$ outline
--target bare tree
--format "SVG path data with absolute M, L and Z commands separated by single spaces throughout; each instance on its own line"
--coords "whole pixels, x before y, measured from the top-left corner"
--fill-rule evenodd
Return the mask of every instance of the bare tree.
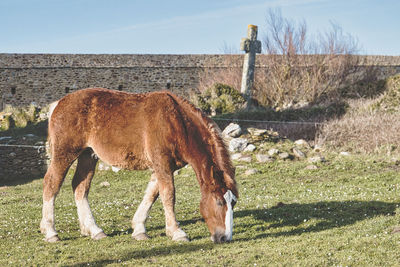
M 316 102 L 323 96 L 334 95 L 350 75 L 358 70 L 360 57 L 354 56 L 359 50 L 357 42 L 351 35 L 343 33 L 341 27 L 333 23 L 330 30 L 313 38 L 308 33 L 307 25 L 304 20 L 299 22 L 289 20 L 283 17 L 279 9 L 269 9 L 266 18 L 267 31 L 263 40 L 265 53 L 270 55 L 266 61 L 266 68 L 256 70 L 256 77 L 255 88 L 257 98 L 261 104 L 282 108 L 305 105 Z

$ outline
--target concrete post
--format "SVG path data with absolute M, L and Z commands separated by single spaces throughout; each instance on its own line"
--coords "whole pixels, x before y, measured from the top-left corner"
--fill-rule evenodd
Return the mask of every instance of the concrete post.
M 244 59 L 242 79 L 241 88 L 241 92 L 244 96 L 246 100 L 246 108 L 249 109 L 251 105 L 252 89 L 254 81 L 254 77 L 255 61 L 256 53 L 261 53 L 261 42 L 257 40 L 257 35 L 258 27 L 254 25 L 248 25 L 247 38 L 242 38 L 240 46 L 241 50 L 246 52 Z

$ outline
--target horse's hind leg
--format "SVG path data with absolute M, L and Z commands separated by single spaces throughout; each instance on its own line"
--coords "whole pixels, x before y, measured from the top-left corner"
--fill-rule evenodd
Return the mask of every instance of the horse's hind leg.
M 149 238 L 146 233 L 145 223 L 148 216 L 149 211 L 157 198 L 159 194 L 156 175 L 153 173 L 146 189 L 145 194 L 142 201 L 139 206 L 132 220 L 132 227 L 134 230 L 132 237 L 137 240 L 145 240 Z
M 96 240 L 106 237 L 102 229 L 99 228 L 96 224 L 93 216 L 91 212 L 88 200 L 88 196 L 91 182 L 95 171 L 97 160 L 93 155 L 93 149 L 85 149 L 78 158 L 78 162 L 77 166 L 76 171 L 73 178 L 72 183 L 78 215 L 79 220 L 80 224 L 81 234 L 85 236 L 90 236 Z
M 74 159 L 68 159 L 64 157 L 57 157 L 53 156 L 51 163 L 45 175 L 43 183 L 43 196 L 42 219 L 40 225 L 41 232 L 45 235 L 45 240 L 48 242 L 54 242 L 59 241 L 59 239 L 54 225 L 55 223 L 54 211 L 55 199 L 59 191 L 66 174 L 73 160 Z

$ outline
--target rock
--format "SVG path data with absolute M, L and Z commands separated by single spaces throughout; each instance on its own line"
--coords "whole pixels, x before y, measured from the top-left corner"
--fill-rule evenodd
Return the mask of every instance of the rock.
M 237 164 L 236 169 L 246 169 L 246 166 L 242 165 L 238 165 Z
M 173 174 L 175 176 L 179 175 L 181 170 L 179 169 L 180 170 L 175 170 Z
M 270 162 L 274 161 L 274 160 L 271 156 L 264 154 L 256 154 L 256 156 L 255 156 L 257 161 L 261 163 Z
M 270 148 L 272 149 L 269 149 L 268 153 L 270 156 L 274 156 L 278 154 L 279 152 L 279 150 L 275 148 Z
M 249 135 L 256 136 L 262 136 L 268 133 L 269 132 L 265 129 L 249 128 L 246 130 L 251 134 Z
M 12 158 L 16 157 L 16 153 L 15 152 L 11 152 L 9 155 L 10 158 Z
M 306 170 L 314 170 L 319 168 L 315 165 L 313 164 L 312 164 L 305 167 Z
M 230 123 L 222 132 L 223 136 L 229 136 L 234 138 L 238 137 L 242 134 L 242 130 L 240 126 L 239 125 L 234 123 Z
M 46 144 L 42 141 L 39 141 L 34 144 L 36 146 L 42 146 Z
M 325 162 L 326 161 L 324 157 L 320 156 L 316 156 L 308 158 L 308 161 L 311 163 Z
M 295 156 L 296 157 L 300 159 L 302 159 L 306 158 L 305 152 L 304 154 L 300 149 L 296 148 L 292 148 L 294 149 L 292 150 Z
M 245 147 L 244 152 L 252 152 L 256 150 L 256 146 L 252 144 L 248 144 L 246 148 Z
M 14 165 L 18 165 L 22 163 L 23 161 L 20 159 L 14 159 L 13 162 Z
M 252 161 L 252 157 L 250 156 L 243 156 L 239 158 L 238 161 L 250 163 Z
M 3 141 L 7 141 L 13 138 L 10 136 L 3 136 L 5 137 L 0 137 L 0 142 Z
M 341 154 L 339 155 L 344 156 L 348 156 L 352 155 L 348 152 L 344 151 L 339 153 Z
M 313 151 L 316 152 L 321 152 L 322 150 L 322 146 L 321 146 L 317 144 L 316 146 L 315 144 Z
M 117 173 L 118 172 L 121 170 L 120 168 L 112 166 L 111 168 L 113 172 Z
M 306 147 L 309 148 L 310 146 L 309 144 L 306 140 L 302 139 L 298 139 L 300 140 L 296 140 L 294 143 L 295 145 L 300 146 Z
M 290 157 L 289 153 L 285 152 L 280 153 L 278 154 L 279 158 L 285 160 L 285 159 L 289 159 Z
M 102 162 L 99 162 L 98 167 L 99 170 L 109 170 L 110 168 L 110 166 Z
M 247 176 L 253 175 L 258 173 L 259 171 L 257 169 L 254 168 L 246 170 L 244 174 Z
M 235 153 L 231 155 L 231 159 L 233 160 L 237 160 L 242 157 L 242 154 L 240 153 Z
M 243 151 L 246 147 L 248 143 L 248 140 L 244 138 L 235 138 L 229 141 L 229 151 L 232 152 L 239 152 Z
M 102 183 L 101 181 L 100 186 L 105 187 L 110 187 L 110 183 L 106 181 L 103 182 Z

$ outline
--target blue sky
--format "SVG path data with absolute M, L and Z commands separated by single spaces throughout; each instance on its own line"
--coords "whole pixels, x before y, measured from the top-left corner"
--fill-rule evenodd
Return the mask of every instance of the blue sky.
M 226 46 L 238 51 L 241 37 L 245 37 L 248 24 L 259 25 L 259 36 L 261 40 L 266 28 L 265 18 L 268 8 L 280 8 L 284 17 L 296 20 L 305 19 L 311 34 L 328 30 L 331 22 L 337 23 L 347 32 L 357 38 L 362 49 L 361 54 L 400 55 L 400 1 L 394 0 L 254 0 L 146 0 L 0 0 L 0 53 L 122 53 L 139 54 L 143 53 L 156 54 L 210 54 L 223 53 Z

